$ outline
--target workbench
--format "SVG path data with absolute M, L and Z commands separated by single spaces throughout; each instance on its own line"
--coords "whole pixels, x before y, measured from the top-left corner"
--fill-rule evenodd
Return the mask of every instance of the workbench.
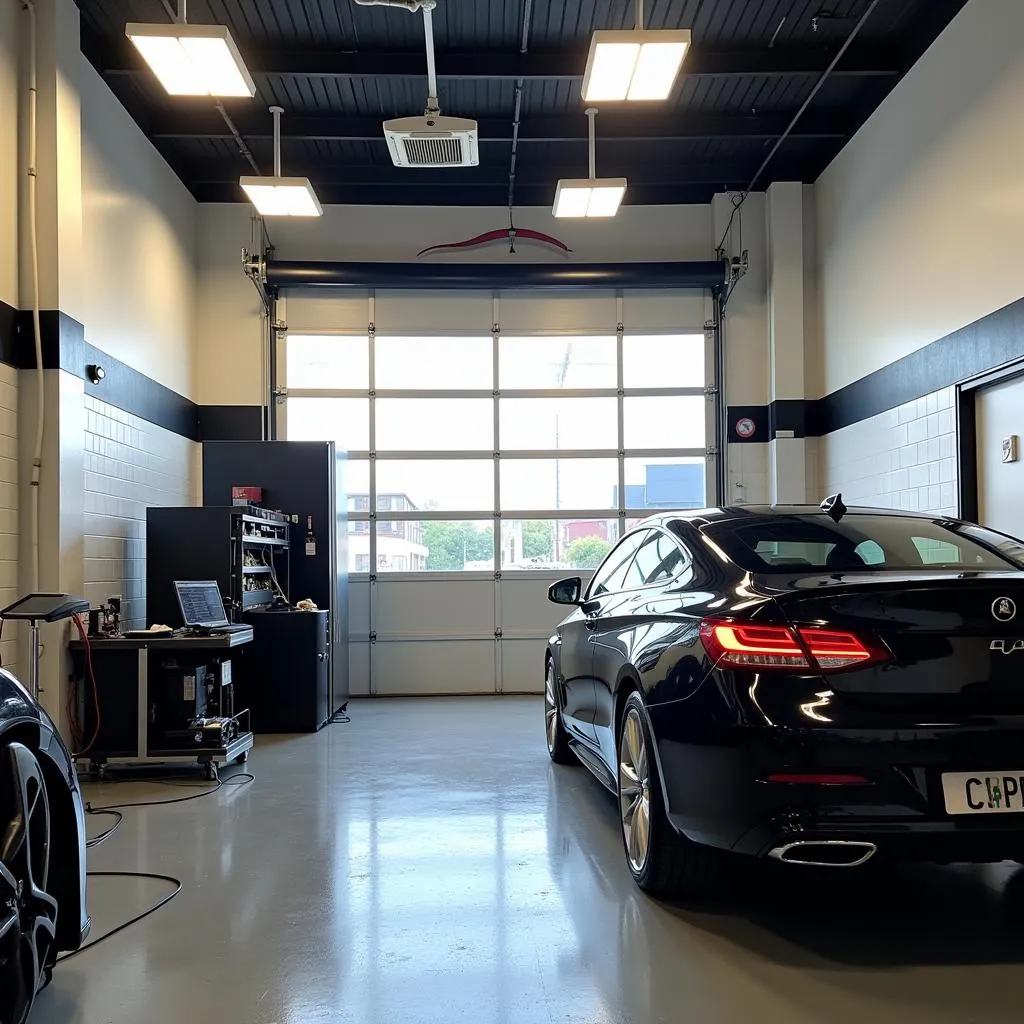
M 90 637 L 89 644 L 96 685 L 95 695 L 89 676 L 85 644 L 80 638 L 70 641 L 77 695 L 76 716 L 87 743 L 95 732 L 95 741 L 76 758 L 89 763 L 92 773 L 102 775 L 105 764 L 148 764 L 191 761 L 203 766 L 209 779 L 217 778 L 219 765 L 245 762 L 254 743 L 246 710 L 233 715 L 239 722 L 238 736 L 220 747 L 168 746 L 159 732 L 158 688 L 169 665 L 183 672 L 202 666 L 218 666 L 230 675 L 231 653 L 253 641 L 252 628 L 230 633 L 156 635 L 144 638 L 112 637 Z

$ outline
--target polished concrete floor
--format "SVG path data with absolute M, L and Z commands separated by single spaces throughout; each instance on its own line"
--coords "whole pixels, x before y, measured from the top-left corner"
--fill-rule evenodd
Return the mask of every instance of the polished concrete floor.
M 401 1024 L 467 1021 L 482 1024 L 694 1022 L 700 1024 L 984 1024 L 1021 1021 L 1024 989 L 1024 870 L 914 867 L 880 874 L 809 875 L 782 866 L 737 877 L 727 902 L 711 911 L 658 905 L 636 891 L 624 866 L 613 803 L 582 768 L 555 768 L 544 753 L 540 698 L 353 701 L 351 724 L 332 726 L 318 735 L 261 740 L 250 762 L 257 781 L 190 803 L 131 811 L 121 831 L 89 856 L 92 869 L 138 869 L 177 875 L 184 892 L 158 914 L 58 968 L 53 985 L 41 998 L 32 1024 Z M 167 890 L 161 883 L 96 879 L 89 894 L 97 935 L 153 903 Z M 93 803 L 179 796 L 165 785 L 122 783 L 90 787 Z

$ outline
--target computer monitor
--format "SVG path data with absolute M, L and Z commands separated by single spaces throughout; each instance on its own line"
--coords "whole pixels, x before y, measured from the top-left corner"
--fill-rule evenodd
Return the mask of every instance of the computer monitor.
M 213 580 L 203 581 L 174 581 L 177 598 L 185 627 L 194 628 L 211 628 L 228 625 L 228 620 L 217 582 Z

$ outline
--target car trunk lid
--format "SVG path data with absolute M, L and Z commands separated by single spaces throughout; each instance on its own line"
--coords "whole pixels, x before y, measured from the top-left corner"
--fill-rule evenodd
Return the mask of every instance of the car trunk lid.
M 892 653 L 892 660 L 879 664 L 827 674 L 833 691 L 876 705 L 956 710 L 973 713 L 1024 713 L 1024 573 L 911 572 L 906 574 L 868 573 L 795 577 L 787 584 L 777 577 L 763 578 L 792 626 L 823 624 L 851 632 L 868 641 L 878 640 Z

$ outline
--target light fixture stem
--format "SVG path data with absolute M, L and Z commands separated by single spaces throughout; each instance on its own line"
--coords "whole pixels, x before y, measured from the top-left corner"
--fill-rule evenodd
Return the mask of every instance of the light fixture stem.
M 437 80 L 432 19 L 432 5 L 427 5 L 422 8 L 423 16 L 427 64 L 428 92 L 426 111 L 427 115 L 437 115 L 439 112 Z
M 596 178 L 596 138 L 595 119 L 598 112 L 597 108 L 586 108 L 585 113 L 588 118 L 589 124 L 588 134 L 589 136 L 589 146 L 588 150 L 589 162 L 589 178 L 592 179 Z
M 636 0 L 636 16 L 635 29 L 638 31 L 644 29 L 644 0 Z
M 178 19 L 180 23 L 187 23 L 187 0 L 178 0 Z
M 272 114 L 274 123 L 273 130 L 273 143 L 274 177 L 281 177 L 281 131 L 280 122 L 284 107 L 274 105 L 269 108 Z

